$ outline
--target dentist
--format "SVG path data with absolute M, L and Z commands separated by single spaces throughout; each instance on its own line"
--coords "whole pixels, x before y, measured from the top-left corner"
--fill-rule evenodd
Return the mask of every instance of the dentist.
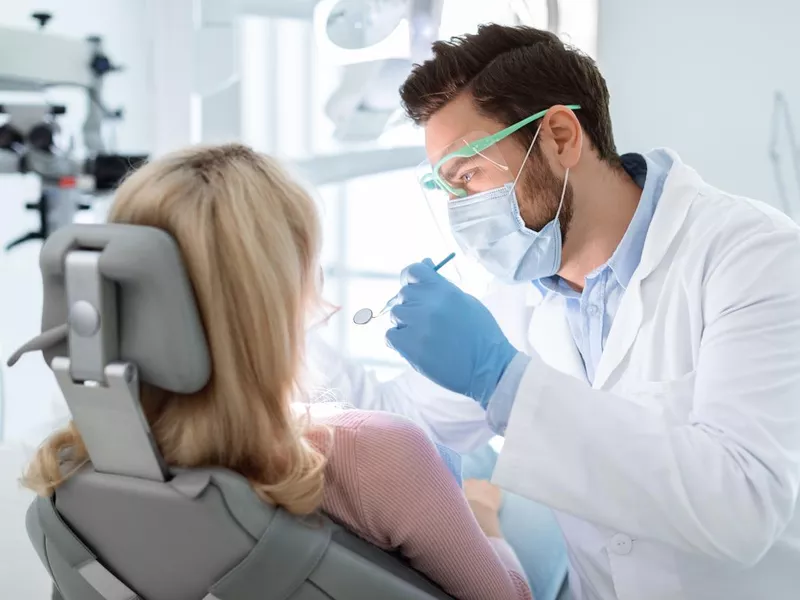
M 771 207 L 714 189 L 670 151 L 618 156 L 612 134 L 607 86 L 593 62 L 548 32 L 488 24 L 475 34 L 434 45 L 434 58 L 415 69 L 400 91 L 408 115 L 425 129 L 430 168 L 421 180 L 424 190 L 447 200 L 452 231 L 462 250 L 482 263 L 500 282 L 483 304 L 433 271 L 430 261 L 409 266 L 387 342 L 435 387 L 426 387 L 411 376 L 368 390 L 363 381 L 349 380 L 362 406 L 402 412 L 426 424 L 438 440 L 462 450 L 475 446 L 494 432 L 506 437 L 493 479 L 501 487 L 553 507 L 569 549 L 571 594 L 578 599 L 791 600 L 800 588 L 800 231 L 792 221 Z

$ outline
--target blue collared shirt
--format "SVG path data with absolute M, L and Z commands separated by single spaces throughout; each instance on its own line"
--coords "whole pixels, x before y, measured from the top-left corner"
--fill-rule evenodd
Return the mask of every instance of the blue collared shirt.
M 588 381 L 592 382 L 621 299 L 640 261 L 647 233 L 667 176 L 668 170 L 645 156 L 637 154 L 627 154 L 622 157 L 623 166 L 629 175 L 642 190 L 640 201 L 626 232 L 612 256 L 608 261 L 586 276 L 583 292 L 577 292 L 557 275 L 533 282 L 543 293 L 554 293 L 565 297 L 566 316 L 574 341 L 583 361 Z M 504 434 L 515 396 L 530 358 L 523 353 L 519 353 L 508 366 L 487 408 L 487 416 L 490 427 L 499 435 Z

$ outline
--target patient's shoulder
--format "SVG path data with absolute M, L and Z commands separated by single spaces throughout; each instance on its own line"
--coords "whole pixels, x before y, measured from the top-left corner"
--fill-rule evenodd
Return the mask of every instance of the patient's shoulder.
M 372 543 L 384 548 L 392 547 L 387 534 L 387 527 L 376 523 L 373 515 L 387 511 L 394 513 L 405 509 L 400 497 L 411 488 L 415 489 L 420 469 L 425 469 L 437 459 L 435 451 L 422 429 L 406 418 L 394 414 L 371 411 L 349 410 L 336 415 L 330 415 L 315 422 L 329 426 L 332 444 L 327 446 L 328 462 L 326 468 L 323 511 Z
M 422 428 L 409 419 L 396 414 L 377 411 L 347 410 L 315 421 L 328 427 L 331 437 L 326 445 L 330 468 L 334 470 L 354 468 L 363 474 L 370 471 L 374 467 L 399 473 L 414 469 L 421 464 L 439 459 L 435 447 Z
M 338 437 L 342 435 L 353 438 L 361 449 L 373 446 L 390 447 L 401 445 L 408 449 L 421 446 L 429 446 L 431 443 L 423 430 L 411 420 L 403 416 L 391 413 L 376 411 L 349 410 L 336 415 L 325 418 L 322 422 L 333 427 Z

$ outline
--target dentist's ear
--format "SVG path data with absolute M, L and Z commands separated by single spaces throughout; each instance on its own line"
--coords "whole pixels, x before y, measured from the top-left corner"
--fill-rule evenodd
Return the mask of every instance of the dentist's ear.
M 551 152 L 563 169 L 574 169 L 581 158 L 584 134 L 580 123 L 575 113 L 565 106 L 558 105 L 551 108 L 543 118 L 542 127 L 543 144 L 551 145 Z

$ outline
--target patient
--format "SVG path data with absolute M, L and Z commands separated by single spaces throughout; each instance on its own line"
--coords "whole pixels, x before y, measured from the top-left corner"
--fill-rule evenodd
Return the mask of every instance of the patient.
M 222 466 L 244 475 L 261 498 L 299 516 L 321 510 L 373 544 L 388 550 L 398 550 L 419 570 L 456 598 L 471 600 L 527 599 L 532 596 L 516 557 L 497 531 L 484 534 L 458 485 L 424 432 L 405 418 L 379 412 L 339 411 L 320 416 L 312 410 L 297 411 L 297 401 L 305 397 L 302 390 L 304 341 L 309 319 L 321 309 L 319 283 L 320 221 L 311 197 L 273 161 L 238 144 L 183 150 L 146 165 L 129 177 L 118 191 L 109 218 L 112 222 L 152 226 L 170 233 L 180 247 L 204 325 L 213 362 L 210 383 L 199 393 L 184 397 L 144 386 L 141 402 L 161 451 L 169 465 L 180 467 Z M 88 458 L 78 431 L 72 426 L 53 434 L 40 449 L 25 475 L 25 485 L 47 496 L 63 481 L 60 460 L 66 450 L 79 464 Z

